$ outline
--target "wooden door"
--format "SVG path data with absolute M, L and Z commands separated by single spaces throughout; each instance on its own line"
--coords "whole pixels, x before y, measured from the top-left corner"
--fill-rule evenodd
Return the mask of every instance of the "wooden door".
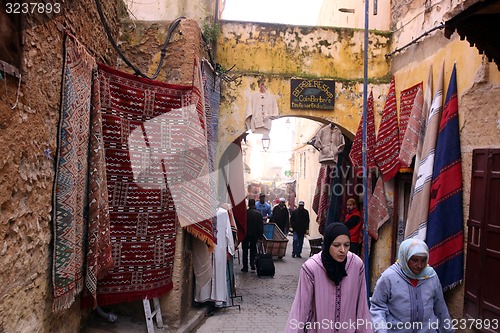
M 473 153 L 470 206 L 468 224 L 468 240 L 465 278 L 464 317 L 470 318 L 494 321 L 498 324 L 488 328 L 484 325 L 481 330 L 489 332 L 500 332 L 500 288 L 498 282 L 500 275 L 500 149 L 476 149 Z

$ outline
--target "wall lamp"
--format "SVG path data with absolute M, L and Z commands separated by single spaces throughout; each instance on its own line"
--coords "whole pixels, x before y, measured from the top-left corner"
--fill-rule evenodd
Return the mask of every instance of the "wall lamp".
M 265 152 L 269 149 L 270 145 L 270 139 L 269 134 L 264 134 L 262 138 L 262 145 L 263 149 Z

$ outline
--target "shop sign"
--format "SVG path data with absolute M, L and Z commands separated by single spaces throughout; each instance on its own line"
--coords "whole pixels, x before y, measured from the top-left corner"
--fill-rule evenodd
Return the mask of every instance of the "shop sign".
M 334 110 L 335 85 L 335 81 L 331 80 L 320 80 L 298 79 L 291 79 L 290 109 L 307 109 L 330 110 Z

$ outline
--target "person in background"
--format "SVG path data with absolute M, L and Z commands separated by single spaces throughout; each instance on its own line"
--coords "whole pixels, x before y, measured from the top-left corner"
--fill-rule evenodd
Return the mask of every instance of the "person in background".
M 323 251 L 310 257 L 302 266 L 294 302 L 290 311 L 285 330 L 286 333 L 297 332 L 315 332 L 372 333 L 372 328 L 367 300 L 367 293 L 363 260 L 349 251 L 350 241 L 350 234 L 348 228 L 342 223 L 331 223 L 325 229 Z
M 347 213 L 345 217 L 344 222 L 350 231 L 350 236 L 351 242 L 350 251 L 354 253 L 359 256 L 361 251 L 361 236 L 362 220 L 361 215 L 357 207 L 357 204 L 355 198 L 349 198 L 346 205 L 347 209 Z
M 298 208 L 292 211 L 290 219 L 292 230 L 293 228 L 293 240 L 292 257 L 301 258 L 301 254 L 303 246 L 304 237 L 307 232 L 308 234 L 310 220 L 309 213 L 305 206 L 304 201 L 299 201 Z
M 272 217 L 272 212 L 270 204 L 265 201 L 266 197 L 265 193 L 261 193 L 259 197 L 259 201 L 257 202 L 256 203 L 256 208 L 261 214 L 263 221 L 265 222 Z
M 407 239 L 400 244 L 397 261 L 383 272 L 376 284 L 372 298 L 370 311 L 376 332 L 385 333 L 389 331 L 402 333 L 409 332 L 417 333 L 446 332 L 453 332 L 449 313 L 443 296 L 442 287 L 436 273 L 432 267 L 428 265 L 429 253 L 427 245 L 419 239 Z M 411 327 L 400 324 L 412 323 Z
M 273 208 L 272 215 L 270 222 L 275 223 L 280 229 L 284 234 L 286 236 L 288 232 L 289 224 L 289 213 L 285 203 L 287 203 L 286 202 L 285 198 L 280 198 L 279 200 L 279 204 Z
M 248 272 L 248 252 L 250 252 L 250 267 L 253 272 L 255 269 L 255 261 L 257 250 L 257 241 L 263 238 L 263 223 L 262 216 L 256 208 L 255 199 L 249 199 L 248 203 L 247 216 L 247 228 L 246 235 L 242 242 L 243 256 L 242 260 L 243 264 L 242 272 Z

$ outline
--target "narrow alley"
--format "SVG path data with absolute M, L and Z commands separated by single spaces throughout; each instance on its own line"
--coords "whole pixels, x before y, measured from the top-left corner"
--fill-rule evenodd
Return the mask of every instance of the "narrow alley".
M 208 317 L 194 332 L 199 333 L 206 333 L 221 332 L 225 333 L 238 332 L 280 332 L 284 330 L 288 315 L 294 299 L 301 265 L 308 258 L 310 250 L 309 244 L 305 240 L 302 258 L 292 258 L 292 237 L 288 236 L 286 255 L 283 259 L 274 259 L 276 274 L 274 278 L 266 277 L 258 278 L 255 272 L 244 273 L 240 271 L 241 267 L 236 260 L 235 267 L 236 294 L 242 296 L 243 300 L 235 299 L 235 305 L 241 305 L 241 311 L 234 307 L 216 310 L 213 316 Z
M 293 302 L 297 285 L 301 265 L 309 258 L 310 249 L 308 241 L 304 241 L 304 246 L 301 258 L 291 258 L 292 237 L 288 236 L 286 255 L 283 259 L 274 259 L 276 273 L 274 277 L 257 277 L 256 273 L 250 271 L 246 273 L 241 272 L 241 266 L 236 257 L 234 267 L 237 296 L 242 296 L 234 299 L 234 307 L 219 308 L 210 316 L 206 316 L 207 311 L 206 307 L 193 312 L 194 314 L 188 324 L 176 331 L 178 333 L 209 333 L 220 332 L 224 333 L 239 332 L 257 332 L 261 333 L 272 332 L 283 332 L 289 311 Z M 131 316 L 119 317 L 115 323 L 108 323 L 104 319 L 96 317 L 89 321 L 82 333 L 143 333 L 147 332 L 145 323 L 136 312 Z M 156 333 L 164 333 L 169 332 L 168 327 L 163 329 L 156 329 Z M 240 305 L 241 310 L 236 306 Z

